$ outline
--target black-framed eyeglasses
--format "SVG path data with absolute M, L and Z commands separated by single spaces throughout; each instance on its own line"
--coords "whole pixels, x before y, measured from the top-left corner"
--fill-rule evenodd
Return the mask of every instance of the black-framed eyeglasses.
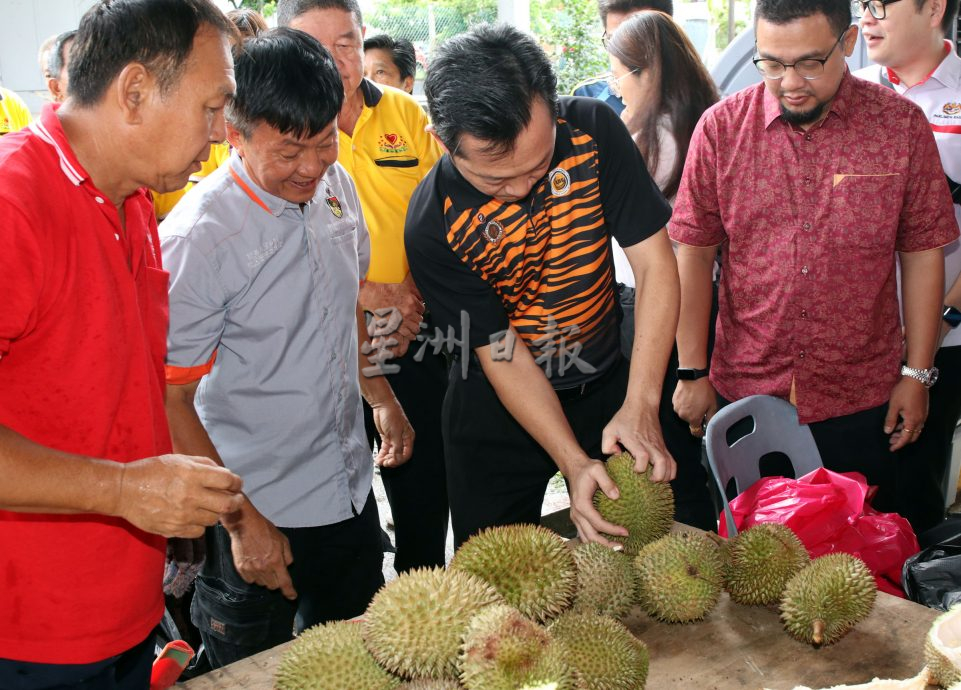
M 846 29 L 838 38 L 828 53 L 824 58 L 807 58 L 788 65 L 776 59 L 755 57 L 752 61 L 758 71 L 764 78 L 777 80 L 783 78 L 788 68 L 793 68 L 804 80 L 814 80 L 823 75 L 825 65 L 848 31 Z
M 865 7 L 875 19 L 882 20 L 886 18 L 886 6 L 900 0 L 853 0 L 851 4 L 852 14 L 857 18 L 864 17 Z

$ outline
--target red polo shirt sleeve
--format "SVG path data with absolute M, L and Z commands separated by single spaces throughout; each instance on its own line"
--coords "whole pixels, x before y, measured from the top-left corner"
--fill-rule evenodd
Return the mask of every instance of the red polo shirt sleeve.
M 36 314 L 43 270 L 41 255 L 35 236 L 22 212 L 12 204 L 0 199 L 0 296 L 2 307 L 0 311 L 0 358 L 10 350 L 11 343 L 33 328 L 36 323 Z

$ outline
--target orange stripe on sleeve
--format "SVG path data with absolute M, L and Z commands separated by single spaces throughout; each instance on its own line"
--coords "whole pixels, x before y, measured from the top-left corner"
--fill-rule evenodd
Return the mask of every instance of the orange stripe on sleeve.
M 165 366 L 165 375 L 166 383 L 174 385 L 183 385 L 191 383 L 200 379 L 211 371 L 217 356 L 216 349 L 209 361 L 201 365 L 190 367 L 185 367 Z

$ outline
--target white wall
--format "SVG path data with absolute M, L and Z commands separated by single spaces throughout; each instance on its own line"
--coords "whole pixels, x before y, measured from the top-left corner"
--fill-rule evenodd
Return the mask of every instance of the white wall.
M 39 47 L 47 37 L 77 27 L 82 14 L 93 4 L 94 0 L 0 0 L 0 83 L 22 96 L 35 114 L 44 102 L 46 88 L 37 59 Z

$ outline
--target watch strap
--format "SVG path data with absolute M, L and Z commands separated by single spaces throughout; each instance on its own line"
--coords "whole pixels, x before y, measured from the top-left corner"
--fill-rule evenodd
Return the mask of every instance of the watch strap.
M 683 368 L 678 368 L 676 371 L 677 379 L 683 381 L 691 381 L 706 377 L 709 373 L 709 369 Z

